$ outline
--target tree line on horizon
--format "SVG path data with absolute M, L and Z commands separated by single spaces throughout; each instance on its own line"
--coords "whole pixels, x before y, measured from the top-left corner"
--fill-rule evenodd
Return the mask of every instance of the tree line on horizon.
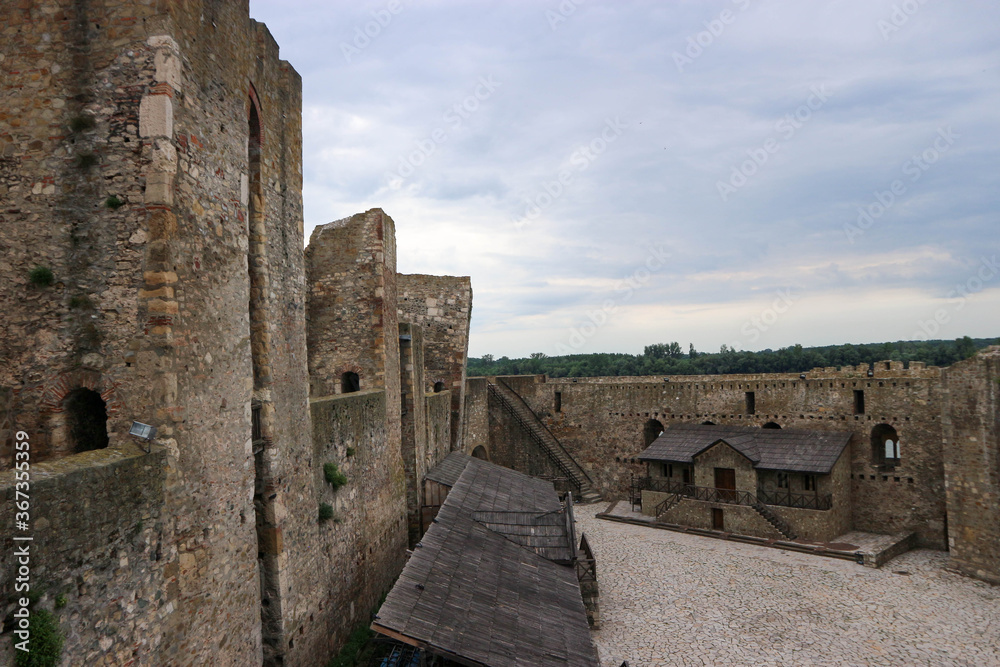
M 478 358 L 470 357 L 467 364 L 467 376 L 541 374 L 554 378 L 570 377 L 745 374 L 762 373 L 802 373 L 818 367 L 854 366 L 882 361 L 923 362 L 929 366 L 947 366 L 972 356 L 980 349 L 1000 343 L 997 338 L 971 338 L 967 336 L 954 340 L 906 341 L 866 344 L 848 344 L 812 347 L 804 347 L 798 344 L 776 350 L 739 351 L 723 345 L 718 353 L 698 352 L 691 343 L 686 353 L 678 342 L 649 344 L 642 354 L 612 353 L 593 353 L 550 357 L 543 353 L 533 353 L 526 358 L 495 357 L 489 353 Z

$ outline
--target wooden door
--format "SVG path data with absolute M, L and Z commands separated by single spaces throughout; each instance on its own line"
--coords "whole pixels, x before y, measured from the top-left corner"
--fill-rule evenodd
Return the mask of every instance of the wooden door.
M 723 510 L 719 508 L 712 508 L 712 526 L 714 530 L 724 531 L 724 519 Z
M 714 468 L 715 478 L 715 487 L 720 493 L 720 497 L 726 500 L 735 500 L 736 495 L 735 492 L 736 487 L 735 474 L 735 469 L 723 468 Z

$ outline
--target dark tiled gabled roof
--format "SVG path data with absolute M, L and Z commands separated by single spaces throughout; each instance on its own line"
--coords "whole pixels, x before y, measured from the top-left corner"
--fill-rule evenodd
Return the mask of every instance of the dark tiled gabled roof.
M 795 429 L 771 429 L 718 425 L 677 424 L 667 429 L 645 450 L 639 455 L 639 460 L 692 463 L 696 456 L 721 440 L 746 456 L 759 469 L 777 470 L 821 474 L 828 474 L 850 440 L 850 432 Z
M 560 515 L 560 504 L 551 484 L 477 459 L 471 459 L 449 493 L 435 520 L 410 558 L 372 625 L 373 629 L 467 664 L 501 667 L 598 667 L 574 567 L 556 564 L 510 538 L 487 527 L 491 524 L 511 527 L 529 525 L 544 515 Z M 527 521 L 512 521 L 514 513 L 530 517 Z
M 445 458 L 429 471 L 425 474 L 425 478 L 450 487 L 454 486 L 464 470 L 468 461 L 473 458 L 461 451 L 457 450 L 448 454 Z

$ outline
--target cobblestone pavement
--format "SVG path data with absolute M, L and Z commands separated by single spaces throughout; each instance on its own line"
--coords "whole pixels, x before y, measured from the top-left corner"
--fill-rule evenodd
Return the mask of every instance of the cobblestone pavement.
M 631 667 L 726 665 L 892 665 L 956 665 L 983 667 L 1000 665 L 1000 588 L 944 571 L 947 553 L 922 549 L 905 554 L 877 570 L 850 562 L 597 519 L 593 517 L 604 505 L 577 506 L 578 528 L 586 533 L 597 559 L 602 627 L 593 634 L 604 667 L 617 667 L 626 659 Z

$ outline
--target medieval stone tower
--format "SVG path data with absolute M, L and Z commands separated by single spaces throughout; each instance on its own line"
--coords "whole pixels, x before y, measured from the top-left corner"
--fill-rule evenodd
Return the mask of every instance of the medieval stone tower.
M 58 596 L 67 601 L 59 617 L 73 665 L 319 665 L 362 622 L 403 565 L 408 515 L 416 517 L 420 494 L 407 470 L 423 469 L 451 450 L 451 404 L 460 408 L 461 377 L 438 398 L 411 379 L 423 373 L 408 365 L 410 428 L 401 430 L 401 374 L 393 225 L 380 210 L 362 215 L 353 233 L 379 233 L 379 251 L 356 243 L 314 251 L 326 264 L 309 270 L 318 285 L 308 294 L 301 193 L 301 81 L 263 25 L 249 18 L 247 0 L 50 0 L 0 3 L 0 247 L 0 471 L 1 595 L 11 593 L 14 434 L 26 433 L 31 446 L 32 577 L 43 606 Z M 458 294 L 460 317 L 449 325 L 463 369 L 471 292 Z M 349 337 L 359 352 L 325 373 L 330 340 Z M 356 331 L 335 297 L 350 294 L 371 320 Z M 134 421 L 158 429 L 151 442 L 128 435 Z M 317 322 L 316 355 L 307 354 L 307 318 Z M 420 461 L 402 460 L 402 440 Z M 309 365 L 319 368 L 310 397 Z M 412 339 L 436 343 L 431 332 Z

